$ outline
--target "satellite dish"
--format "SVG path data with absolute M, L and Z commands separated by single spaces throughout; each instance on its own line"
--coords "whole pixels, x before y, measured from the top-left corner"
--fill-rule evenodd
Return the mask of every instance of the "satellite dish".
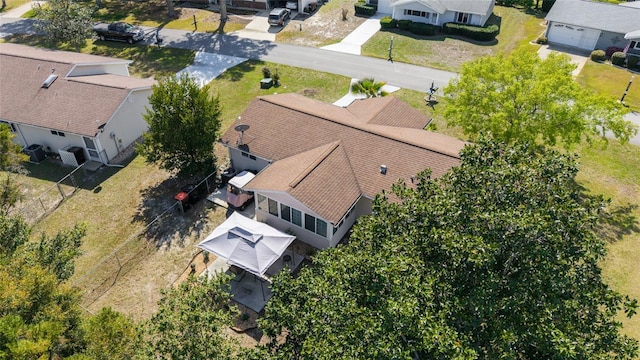
M 236 126 L 233 128 L 237 131 L 241 133 L 240 137 L 238 141 L 238 146 L 244 145 L 243 144 L 243 138 L 244 132 L 250 128 L 250 126 L 246 124 L 240 124 Z
M 235 127 L 234 129 L 239 132 L 243 132 L 249 129 L 250 127 L 249 125 L 245 124 L 240 124 L 236 126 Z

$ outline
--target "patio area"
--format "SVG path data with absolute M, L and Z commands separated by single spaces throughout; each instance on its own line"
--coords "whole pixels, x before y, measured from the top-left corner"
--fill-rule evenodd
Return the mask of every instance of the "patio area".
M 231 282 L 231 291 L 234 301 L 245 306 L 258 313 L 262 310 L 268 301 L 273 295 L 270 288 L 270 278 L 287 266 L 291 272 L 297 270 L 305 258 L 303 253 L 297 252 L 304 247 L 295 243 L 299 240 L 295 240 L 284 252 L 281 257 L 272 264 L 262 277 L 253 274 L 236 266 L 229 265 L 225 259 L 218 257 L 208 266 L 206 271 L 202 275 L 210 276 L 222 272 L 234 276 L 234 278 Z

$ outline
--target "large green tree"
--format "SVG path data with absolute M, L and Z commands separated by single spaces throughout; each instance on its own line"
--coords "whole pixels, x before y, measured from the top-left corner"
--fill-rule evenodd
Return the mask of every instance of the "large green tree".
M 159 303 L 159 309 L 146 324 L 145 337 L 146 349 L 148 358 L 165 359 L 229 359 L 240 350 L 237 343 L 229 338 L 223 330 L 231 325 L 232 316 L 236 314 L 235 309 L 230 303 L 229 281 L 230 277 L 224 273 L 212 278 L 192 276 L 177 287 L 163 290 L 162 298 Z
M 575 68 L 568 56 L 553 53 L 543 60 L 535 53 L 516 51 L 507 56 L 501 54 L 476 59 L 464 64 L 459 77 L 451 81 L 443 92 L 451 98 L 446 102 L 445 115 L 450 125 L 460 126 L 465 134 L 474 139 L 482 133 L 491 133 L 497 140 L 506 142 L 523 141 L 541 141 L 549 146 L 558 143 L 567 146 L 580 142 L 585 137 L 589 139 L 604 139 L 605 131 L 611 131 L 619 140 L 626 142 L 636 131 L 634 125 L 622 119 L 625 110 L 612 99 L 589 92 L 574 81 L 571 73 Z
M 302 270 L 297 278 L 282 273 L 273 281 L 274 296 L 267 305 L 262 327 L 271 340 L 270 350 L 279 358 L 331 359 L 364 358 L 425 359 L 433 358 L 460 359 L 633 359 L 638 350 L 638 342 L 618 333 L 622 325 L 614 319 L 621 310 L 633 315 L 637 303 L 611 289 L 602 279 L 599 263 L 605 255 L 605 241 L 596 236 L 594 228 L 606 204 L 601 199 L 583 196 L 575 182 L 577 167 L 575 157 L 526 145 L 505 145 L 480 139 L 478 144 L 466 147 L 461 154 L 461 165 L 437 180 L 430 179 L 428 171 L 418 175 L 416 187 L 400 184 L 393 187 L 394 202 L 381 195 L 374 200 L 372 215 L 362 218 L 354 228 L 348 244 L 322 252 L 315 258 L 314 266 Z
M 0 123 L 0 215 L 7 215 L 10 209 L 22 198 L 17 178 L 18 174 L 27 172 L 21 163 L 28 160 L 28 156 L 22 152 L 21 146 L 13 141 L 15 136 L 8 124 L 4 123 Z
M 83 323 L 84 337 L 86 344 L 86 348 L 83 354 L 94 360 L 127 359 L 135 358 L 134 357 L 138 351 L 138 328 L 133 320 L 120 313 L 109 308 L 104 308 L 96 314 L 85 319 Z
M 163 79 L 158 84 L 154 85 L 152 94 L 149 99 L 151 108 L 144 115 L 150 129 L 144 135 L 144 142 L 138 146 L 137 150 L 145 157 L 147 162 L 158 164 L 161 168 L 177 172 L 182 175 L 202 175 L 212 173 L 216 168 L 216 158 L 214 152 L 214 147 L 219 135 L 221 110 L 218 97 L 212 98 L 209 94 L 209 87 L 205 86 L 201 88 L 195 80 L 184 73 L 181 77 L 174 76 Z
M 41 21 L 35 24 L 36 29 L 45 33 L 50 40 L 56 43 L 67 43 L 74 47 L 79 48 L 85 45 L 86 39 L 92 36 L 93 17 L 92 19 L 95 8 L 87 3 L 73 0 L 49 0 L 45 4 L 34 7 L 35 17 Z
M 78 253 L 77 248 L 84 233 L 82 225 L 70 231 L 60 233 L 52 238 L 45 236 L 29 243 L 30 229 L 19 217 L 0 216 L 0 359 L 21 359 L 58 358 L 72 355 L 82 350 L 81 311 L 79 305 L 80 297 L 76 290 L 63 281 L 72 274 L 73 268 L 70 264 Z

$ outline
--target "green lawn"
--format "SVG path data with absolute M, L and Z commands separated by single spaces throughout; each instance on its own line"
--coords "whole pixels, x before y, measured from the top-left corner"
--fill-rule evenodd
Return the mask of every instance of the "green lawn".
M 632 84 L 624 100 L 627 105 L 632 109 L 640 111 L 640 77 L 638 73 L 633 73 L 626 69 L 614 66 L 607 63 L 599 63 L 588 60 L 578 77 L 577 81 L 584 86 L 593 90 L 610 96 L 619 100 L 622 96 L 632 76 L 635 76 L 635 80 Z
M 195 52 L 190 50 L 169 48 L 159 48 L 151 46 L 139 45 L 133 45 L 117 42 L 104 42 L 96 40 L 87 40 L 85 45 L 80 51 L 89 54 L 107 56 L 130 60 L 134 62 L 128 67 L 132 76 L 144 78 L 153 76 L 157 79 L 169 75 L 174 74 L 192 63 L 195 56 Z M 41 37 L 20 35 L 6 38 L 3 41 L 23 44 L 33 46 L 64 50 L 69 51 L 77 51 L 78 49 L 67 47 L 59 47 L 45 39 Z
M 615 141 L 610 141 L 608 148 L 592 147 L 584 144 L 575 150 L 581 157 L 581 164 L 578 179 L 579 183 L 587 189 L 591 194 L 601 194 L 612 200 L 610 210 L 613 214 L 612 218 L 601 227 L 601 233 L 609 240 L 608 255 L 603 264 L 604 275 L 611 287 L 640 300 L 640 269 L 638 262 L 640 255 L 640 147 L 633 145 L 621 145 Z M 624 325 L 624 333 L 640 340 L 640 316 L 629 319 L 620 314 L 619 319 Z
M 528 44 L 533 40 L 544 30 L 541 18 L 526 13 L 520 9 L 496 6 L 494 12 L 501 23 L 501 32 L 498 36 L 496 42 L 488 43 L 480 43 L 458 38 L 441 35 L 427 37 L 414 35 L 406 31 L 397 30 L 391 31 L 380 31 L 362 47 L 362 55 L 387 59 L 388 55 L 388 49 L 393 35 L 393 56 L 395 61 L 403 62 L 445 70 L 459 72 L 463 63 L 478 57 L 490 55 L 500 52 L 508 53 L 519 48 L 523 48 L 527 51 L 537 51 L 538 46 Z

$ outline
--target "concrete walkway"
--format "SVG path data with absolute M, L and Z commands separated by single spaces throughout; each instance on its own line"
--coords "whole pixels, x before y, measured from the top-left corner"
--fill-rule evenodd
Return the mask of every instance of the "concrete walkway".
M 0 18 L 19 18 L 27 12 L 29 11 L 35 6 L 45 3 L 44 1 L 32 1 L 21 6 L 8 11 L 0 13 Z
M 360 55 L 361 53 L 361 46 L 365 43 L 380 30 L 380 18 L 388 15 L 377 13 L 369 18 L 341 41 L 341 42 L 323 47 L 322 49 L 346 53 Z

